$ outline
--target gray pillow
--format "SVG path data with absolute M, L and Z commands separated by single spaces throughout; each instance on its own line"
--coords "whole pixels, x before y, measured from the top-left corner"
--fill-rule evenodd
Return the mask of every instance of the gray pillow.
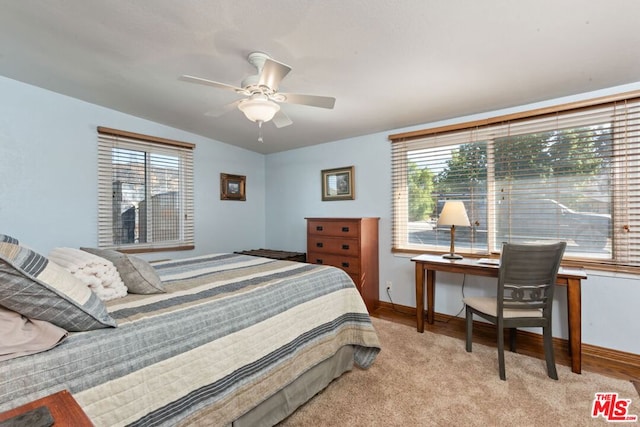
M 25 247 L 5 242 L 0 243 L 0 305 L 28 318 L 47 321 L 68 331 L 82 331 L 117 326 L 116 321 L 111 317 L 102 301 L 85 284 L 63 268 L 39 254 Z
M 164 287 L 157 273 L 149 263 L 141 258 L 119 252 L 115 250 L 82 247 L 80 249 L 111 261 L 115 266 L 129 292 L 135 294 L 148 294 L 165 293 Z
M 18 239 L 8 235 L 0 234 L 0 242 L 12 243 L 13 244 L 18 245 L 19 243 Z

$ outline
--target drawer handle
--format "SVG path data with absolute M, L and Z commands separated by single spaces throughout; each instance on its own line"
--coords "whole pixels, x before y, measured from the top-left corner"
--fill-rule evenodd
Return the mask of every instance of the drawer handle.
M 316 259 L 316 264 L 323 264 L 323 260 L 321 259 Z
M 343 250 L 349 250 L 349 245 L 347 244 L 343 244 L 342 247 Z
M 349 227 L 342 227 L 342 232 L 349 232 Z
M 349 262 L 342 262 L 341 265 L 342 263 L 342 267 L 347 268 L 349 267 Z
M 323 243 L 321 242 L 317 242 L 316 245 L 317 247 L 321 248 L 323 247 Z
M 316 226 L 316 231 L 323 231 L 323 226 Z

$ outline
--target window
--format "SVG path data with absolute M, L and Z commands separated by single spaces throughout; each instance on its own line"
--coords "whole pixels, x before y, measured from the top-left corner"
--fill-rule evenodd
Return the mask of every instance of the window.
M 533 112 L 525 117 L 504 117 L 458 126 L 454 129 L 436 129 L 392 136 L 393 251 L 446 252 L 449 246 L 449 230 L 436 227 L 438 215 L 446 200 L 463 200 L 472 226 L 456 228 L 456 251 L 471 254 L 498 253 L 502 242 L 522 242 L 567 241 L 566 258 L 597 264 L 640 267 L 640 99 L 630 98 L 574 108 L 559 108 L 555 111 Z
M 192 249 L 194 244 L 193 196 L 193 144 L 169 140 L 99 127 L 98 134 L 99 235 L 97 244 L 101 247 L 114 248 L 136 252 L 159 250 L 177 250 Z

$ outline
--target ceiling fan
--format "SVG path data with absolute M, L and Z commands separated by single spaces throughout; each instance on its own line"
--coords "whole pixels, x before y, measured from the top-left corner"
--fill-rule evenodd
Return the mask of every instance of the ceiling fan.
M 183 74 L 179 79 L 187 82 L 206 85 L 221 89 L 233 91 L 246 97 L 225 106 L 221 109 L 207 114 L 213 116 L 218 116 L 237 107 L 250 120 L 258 123 L 260 128 L 264 122 L 272 120 L 276 127 L 281 128 L 292 124 L 291 120 L 280 108 L 280 103 L 298 104 L 329 109 L 333 108 L 335 104 L 335 98 L 322 96 L 287 93 L 278 91 L 279 84 L 290 71 L 291 67 L 275 60 L 265 53 L 259 52 L 253 52 L 248 55 L 247 61 L 256 67 L 258 73 L 244 79 L 239 87 L 202 78 Z

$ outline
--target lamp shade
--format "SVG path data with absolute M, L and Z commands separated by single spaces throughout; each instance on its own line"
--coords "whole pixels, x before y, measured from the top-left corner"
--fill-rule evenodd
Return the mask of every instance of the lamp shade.
M 251 98 L 241 101 L 238 107 L 245 115 L 250 120 L 254 122 L 269 122 L 280 109 L 280 106 L 276 103 L 263 96 L 252 96 Z
M 443 209 L 438 218 L 437 225 L 440 226 L 470 226 L 470 222 L 468 218 L 464 204 L 462 201 L 450 201 L 445 202 Z

